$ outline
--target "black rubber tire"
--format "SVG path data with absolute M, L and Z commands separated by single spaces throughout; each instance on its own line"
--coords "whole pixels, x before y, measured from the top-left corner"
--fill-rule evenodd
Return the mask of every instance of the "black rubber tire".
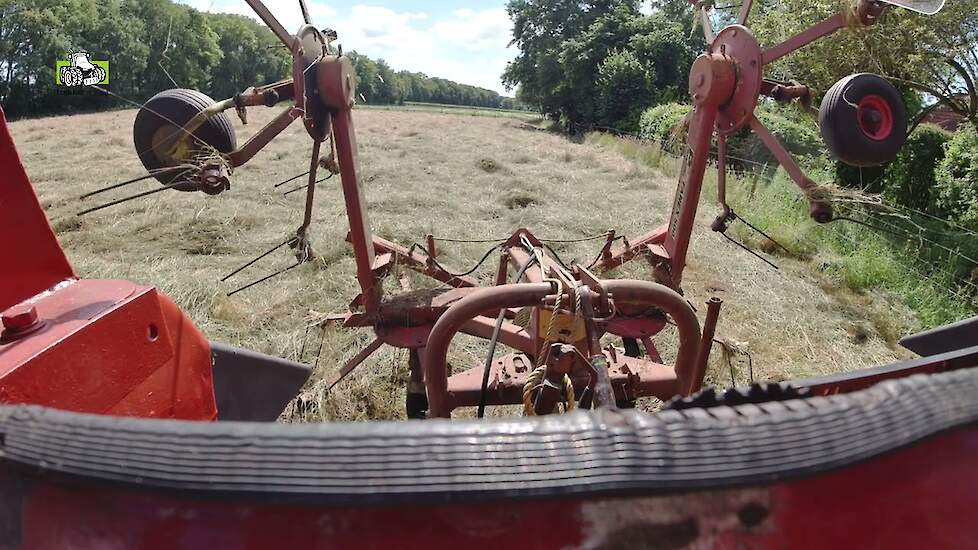
M 826 94 L 822 102 L 819 114 L 820 131 L 824 141 L 834 156 L 846 164 L 861 167 L 881 165 L 894 159 L 906 141 L 908 124 L 905 106 L 898 90 L 884 78 L 870 73 L 853 74 L 837 82 Z M 882 139 L 870 137 L 860 124 L 858 106 L 868 96 L 878 96 L 887 104 L 891 112 L 892 129 Z
M 163 158 L 162 154 L 153 148 L 153 136 L 162 128 L 175 125 L 184 126 L 198 114 L 215 102 L 212 98 L 196 90 L 184 89 L 170 89 L 153 96 L 139 111 L 134 122 L 133 135 L 135 148 L 144 167 L 150 172 L 178 164 L 171 160 Z M 228 116 L 224 112 L 206 122 L 193 134 L 198 140 L 226 154 L 237 150 L 237 141 L 234 129 Z M 168 173 L 156 178 L 161 184 L 168 185 L 176 181 L 180 174 Z M 194 191 L 196 186 L 188 182 L 175 188 L 181 191 Z
M 217 498 L 239 496 L 285 503 L 343 506 L 442 504 L 507 499 L 647 496 L 770 484 L 831 471 L 885 455 L 956 428 L 978 426 L 978 370 L 974 369 L 884 381 L 872 388 L 849 394 L 742 405 L 663 411 L 653 416 L 636 411 L 600 410 L 545 417 L 475 421 L 376 422 L 293 425 L 262 423 L 161 421 L 79 414 L 27 406 L 0 406 L 0 473 L 5 466 L 41 479 L 67 478 L 78 492 L 86 489 L 78 483 L 116 484 L 145 491 L 173 491 Z M 947 359 L 973 361 L 978 347 Z

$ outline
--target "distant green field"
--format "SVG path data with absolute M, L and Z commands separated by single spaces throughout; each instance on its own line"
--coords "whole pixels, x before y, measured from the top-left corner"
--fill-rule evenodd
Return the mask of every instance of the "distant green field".
M 403 105 L 380 105 L 358 104 L 358 108 L 362 109 L 412 111 L 429 112 L 474 116 L 506 117 L 524 119 L 532 119 L 541 117 L 539 113 L 528 111 L 501 109 L 483 107 L 411 102 L 407 102 Z

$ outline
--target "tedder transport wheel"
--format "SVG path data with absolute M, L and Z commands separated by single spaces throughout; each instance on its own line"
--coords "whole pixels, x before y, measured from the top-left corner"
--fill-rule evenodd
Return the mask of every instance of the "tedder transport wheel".
M 147 170 L 152 173 L 163 168 L 177 166 L 189 161 L 206 145 L 222 153 L 230 153 L 237 148 L 236 136 L 230 120 L 224 113 L 213 116 L 201 125 L 193 134 L 196 139 L 192 147 L 183 147 L 170 154 L 174 142 L 183 132 L 182 128 L 197 115 L 215 102 L 208 96 L 196 90 L 182 89 L 170 89 L 155 95 L 140 109 L 136 117 L 133 131 L 134 143 L 140 159 Z M 166 172 L 155 178 L 165 185 L 175 183 L 182 173 Z M 175 188 L 181 191 L 195 191 L 196 187 L 190 181 Z
M 880 165 L 890 161 L 896 156 L 906 140 L 907 120 L 905 109 L 900 93 L 886 80 L 874 74 L 863 73 L 849 76 L 836 83 L 826 94 L 821 105 L 819 116 L 820 131 L 825 142 L 835 156 L 844 163 L 860 167 Z

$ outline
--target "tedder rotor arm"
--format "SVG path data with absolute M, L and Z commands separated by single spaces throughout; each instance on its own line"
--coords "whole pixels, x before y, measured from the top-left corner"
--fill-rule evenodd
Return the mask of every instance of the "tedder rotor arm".
M 830 223 L 833 218 L 833 211 L 831 203 L 820 196 L 820 189 L 819 185 L 807 177 L 795 160 L 774 135 L 756 116 L 752 116 L 749 122 L 750 127 L 775 157 L 779 163 L 805 195 L 809 202 L 812 219 L 819 223 Z
M 331 118 L 333 141 L 340 170 L 341 182 L 350 230 L 349 239 L 353 247 L 358 281 L 361 287 L 361 302 L 368 315 L 375 312 L 381 301 L 382 287 L 377 271 L 374 241 L 359 179 L 359 166 L 358 149 L 352 111 L 355 104 L 355 73 L 349 58 L 337 56 L 326 56 L 319 64 L 317 73 L 319 96 L 328 110 Z
M 243 166 L 250 161 L 275 138 L 291 125 L 295 120 L 301 116 L 302 112 L 294 107 L 289 107 L 283 111 L 274 119 L 252 137 L 240 148 L 229 155 L 232 166 L 237 167 Z
M 751 10 L 753 6 L 753 0 L 743 0 L 741 5 L 741 9 L 738 15 L 738 24 L 742 26 L 746 26 Z
M 687 150 L 684 156 L 675 198 L 673 211 L 663 245 L 668 256 L 672 281 L 676 286 L 681 283 L 692 232 L 695 222 L 704 177 L 710 158 L 710 149 L 718 112 L 717 103 L 713 101 L 708 101 L 706 96 L 692 90 L 696 104 L 690 121 Z M 692 82 L 690 88 L 696 88 L 696 82 Z
M 245 0 L 248 5 L 253 9 L 260 19 L 264 22 L 289 50 L 292 50 L 296 38 L 293 34 L 289 33 L 277 19 L 268 9 L 261 0 Z M 304 15 L 307 17 L 304 9 Z
M 258 88 L 251 88 L 233 97 L 215 103 L 200 112 L 185 125 L 178 138 L 169 149 L 168 153 L 172 156 L 179 150 L 192 148 L 195 132 L 209 120 L 231 109 L 235 109 L 243 123 L 247 123 L 246 108 L 258 106 L 273 107 L 282 101 L 294 98 L 295 88 L 293 80 L 289 79 Z M 258 153 L 302 115 L 302 111 L 293 106 L 284 111 L 248 140 L 244 146 L 228 154 L 231 166 L 235 168 L 242 166 L 254 158 Z
M 767 49 L 763 52 L 762 65 L 769 65 L 780 59 L 786 55 L 826 36 L 830 35 L 847 25 L 847 16 L 843 12 L 830 17 L 781 43 Z

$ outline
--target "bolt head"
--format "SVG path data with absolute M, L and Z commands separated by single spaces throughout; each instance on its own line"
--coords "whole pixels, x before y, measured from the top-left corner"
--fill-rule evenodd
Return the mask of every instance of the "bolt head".
M 1 314 L 0 319 L 4 328 L 16 332 L 27 330 L 37 324 L 38 320 L 38 315 L 35 307 L 31 305 L 19 305 L 11 308 Z

